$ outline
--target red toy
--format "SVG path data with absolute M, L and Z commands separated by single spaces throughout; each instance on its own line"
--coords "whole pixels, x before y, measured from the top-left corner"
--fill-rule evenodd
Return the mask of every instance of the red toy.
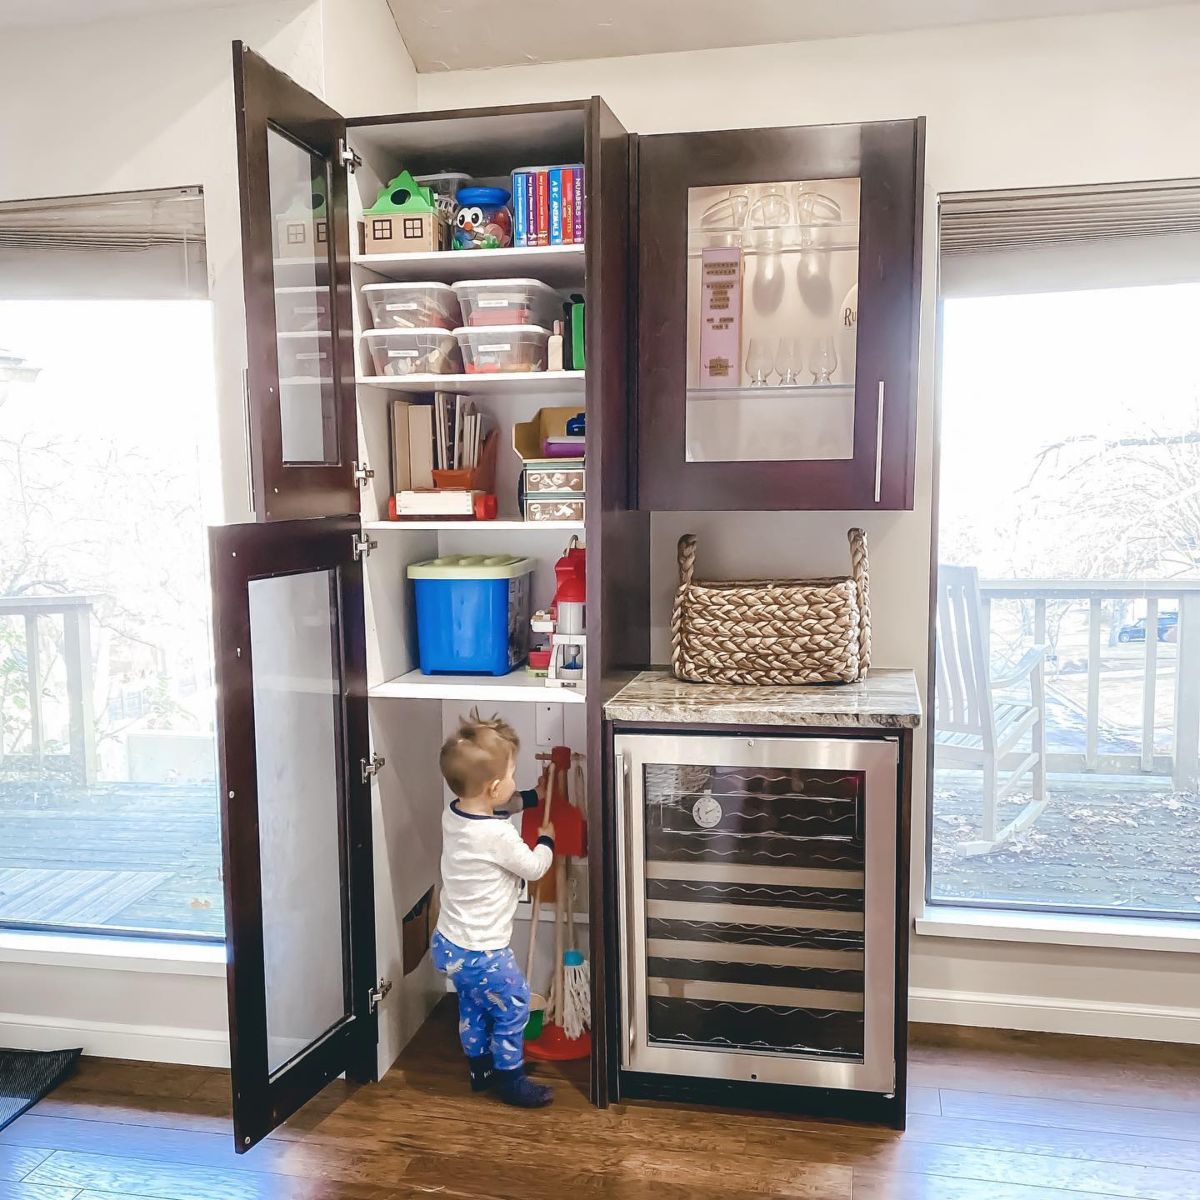
M 550 807 L 550 815 L 555 828 L 555 851 L 557 855 L 577 858 L 586 856 L 586 825 L 583 813 L 568 800 L 567 777 L 571 768 L 572 752 L 568 746 L 557 746 L 547 755 L 538 755 L 539 760 L 549 760 L 542 777 Z M 541 802 L 535 807 L 524 811 L 522 819 L 522 836 L 531 849 L 536 843 L 539 829 L 544 822 L 545 803 Z M 553 888 L 543 893 L 543 899 L 553 899 Z M 549 875 L 544 882 L 550 883 Z

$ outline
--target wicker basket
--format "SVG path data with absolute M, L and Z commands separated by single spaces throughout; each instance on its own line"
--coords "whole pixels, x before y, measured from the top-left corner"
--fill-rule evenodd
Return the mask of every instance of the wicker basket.
M 809 580 L 695 581 L 696 536 L 685 534 L 677 544 L 680 578 L 672 615 L 672 669 L 678 679 L 696 682 L 763 685 L 787 685 L 854 682 L 862 678 L 870 667 L 871 649 L 868 560 L 865 533 L 860 529 L 849 530 L 852 575 L 847 577 Z

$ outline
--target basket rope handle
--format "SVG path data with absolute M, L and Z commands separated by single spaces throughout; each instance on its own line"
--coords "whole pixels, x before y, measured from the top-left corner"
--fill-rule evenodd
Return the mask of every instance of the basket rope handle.
M 678 543 L 677 552 L 679 575 L 679 588 L 689 587 L 692 583 L 694 575 L 697 539 L 695 534 L 686 534 L 681 536 Z
M 848 531 L 852 572 L 856 586 L 859 610 L 859 625 L 858 636 L 860 669 L 864 674 L 871 666 L 872 640 L 869 585 L 870 581 L 866 533 L 860 528 L 853 528 Z
M 680 673 L 682 669 L 682 631 L 684 596 L 693 581 L 694 575 L 697 540 L 695 534 L 685 534 L 679 538 L 677 551 L 679 574 L 679 583 L 672 608 L 671 629 L 671 660 L 673 673 L 678 677 L 682 677 Z

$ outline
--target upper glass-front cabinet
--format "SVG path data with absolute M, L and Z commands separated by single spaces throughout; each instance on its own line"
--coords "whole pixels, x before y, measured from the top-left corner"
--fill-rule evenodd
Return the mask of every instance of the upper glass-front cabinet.
M 667 135 L 639 139 L 639 495 L 641 507 L 655 509 L 901 508 L 911 506 L 921 167 L 923 123 L 904 121 L 878 124 Z
M 234 51 L 248 362 L 247 396 L 254 509 L 259 521 L 353 514 L 360 509 L 355 473 L 357 434 L 355 411 L 353 326 L 350 312 L 349 235 L 344 118 L 237 42 Z

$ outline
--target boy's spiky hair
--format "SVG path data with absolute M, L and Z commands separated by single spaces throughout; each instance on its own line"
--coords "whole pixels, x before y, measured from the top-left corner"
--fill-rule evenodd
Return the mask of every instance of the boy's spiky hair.
M 440 768 L 447 785 L 458 798 L 469 798 L 479 794 L 494 780 L 503 778 L 519 748 L 519 739 L 512 726 L 497 716 L 487 719 L 482 718 L 477 709 L 472 709 L 467 719 L 461 722 L 456 732 L 445 741 L 440 751 Z

